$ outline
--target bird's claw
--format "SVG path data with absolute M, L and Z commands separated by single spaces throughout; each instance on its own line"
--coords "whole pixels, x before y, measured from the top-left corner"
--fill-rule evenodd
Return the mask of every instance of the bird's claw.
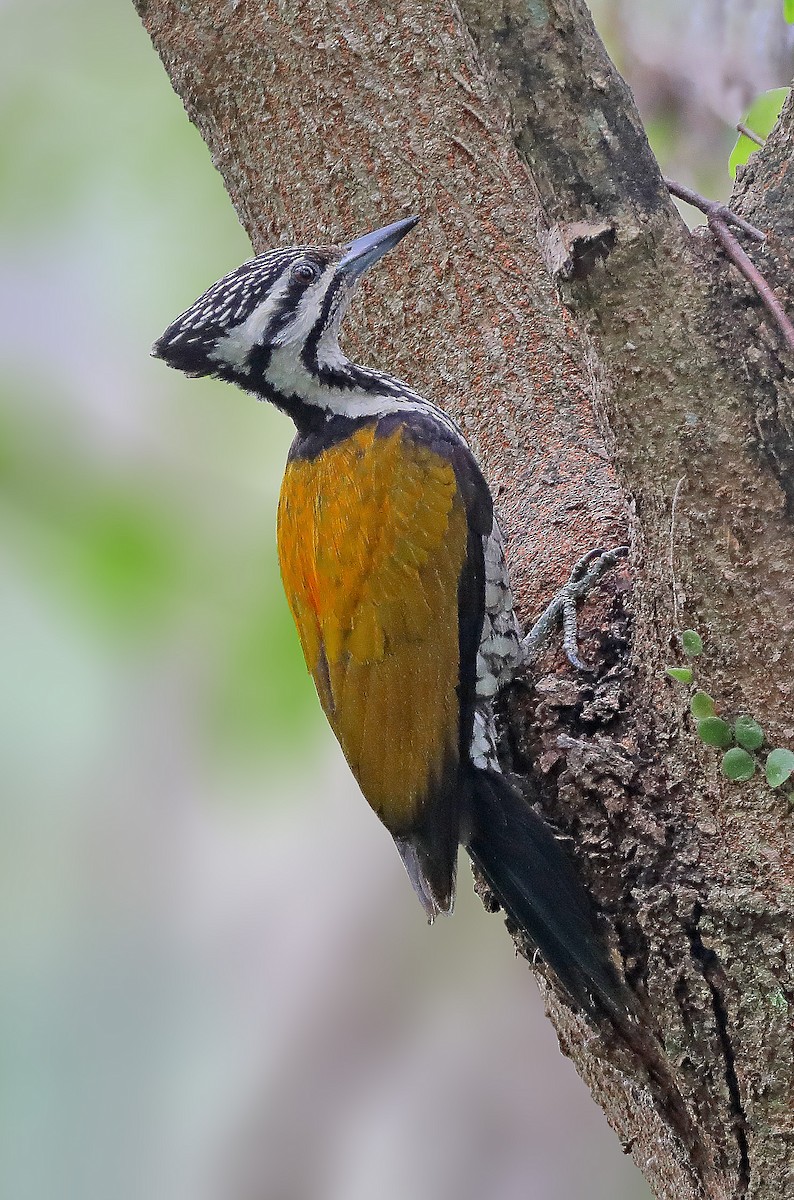
M 578 644 L 577 604 L 587 595 L 599 578 L 629 551 L 629 546 L 623 545 L 610 550 L 594 549 L 585 554 L 574 566 L 567 582 L 556 594 L 524 639 L 522 645 L 525 662 L 534 656 L 558 620 L 562 622 L 563 636 L 563 648 L 570 663 L 575 669 L 588 672 L 594 670 L 579 657 Z

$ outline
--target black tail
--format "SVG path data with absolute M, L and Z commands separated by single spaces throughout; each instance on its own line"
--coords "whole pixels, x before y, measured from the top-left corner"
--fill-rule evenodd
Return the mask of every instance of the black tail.
M 596 929 L 590 901 L 570 861 L 547 825 L 503 776 L 495 772 L 473 769 L 471 777 L 473 832 L 466 849 L 506 913 L 534 943 L 574 1002 L 594 1017 L 605 1014 L 620 1018 L 630 1009 L 630 1000 L 625 989 L 619 982 L 606 949 Z

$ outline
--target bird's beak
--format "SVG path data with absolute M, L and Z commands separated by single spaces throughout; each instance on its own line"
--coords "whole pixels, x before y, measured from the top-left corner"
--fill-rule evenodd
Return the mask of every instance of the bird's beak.
M 339 263 L 339 269 L 352 283 L 359 279 L 361 275 L 390 250 L 418 223 L 419 217 L 414 215 L 361 236 L 348 243 L 343 249 L 343 255 Z

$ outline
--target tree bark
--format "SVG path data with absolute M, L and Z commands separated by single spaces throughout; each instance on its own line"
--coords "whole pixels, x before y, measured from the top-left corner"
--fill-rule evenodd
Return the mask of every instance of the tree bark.
M 696 627 L 707 647 L 696 667 L 698 686 L 713 694 L 722 715 L 754 714 L 772 745 L 794 745 L 794 365 L 763 309 L 705 230 L 690 237 L 665 188 L 628 89 L 614 69 L 580 0 L 420 0 L 302 0 L 134 0 L 175 87 L 207 144 L 256 251 L 278 242 L 338 240 L 414 211 L 422 213 L 421 230 L 378 270 L 352 320 L 354 350 L 442 403 L 459 421 L 484 465 L 502 515 L 521 614 L 531 620 L 580 554 L 595 545 L 632 540 L 631 571 L 607 587 L 584 649 L 599 661 L 598 676 L 584 681 L 550 658 L 538 687 L 516 687 L 506 703 L 505 748 L 549 819 L 568 835 L 583 876 L 604 914 L 642 1016 L 634 1033 L 592 1029 L 548 989 L 548 1006 L 562 1043 L 658 1197 L 682 1200 L 791 1195 L 792 1079 L 792 867 L 789 800 L 761 779 L 729 784 L 720 774 L 720 752 L 700 744 L 688 713 L 688 691 L 665 677 L 665 666 L 680 660 L 676 629 Z M 766 244 L 747 249 L 791 310 L 794 297 L 794 105 L 789 101 L 776 131 L 742 174 L 734 200 L 741 213 L 769 233 Z

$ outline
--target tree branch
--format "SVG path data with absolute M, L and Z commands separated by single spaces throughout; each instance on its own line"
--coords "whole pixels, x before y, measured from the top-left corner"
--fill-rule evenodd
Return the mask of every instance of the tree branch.
M 794 327 L 770 286 L 752 262 L 728 227 L 734 225 L 756 241 L 762 243 L 766 240 L 765 234 L 722 203 L 707 200 L 692 189 L 667 178 L 665 182 L 670 193 L 702 211 L 708 217 L 708 225 L 732 262 L 753 287 L 780 329 L 789 348 L 794 350 Z
M 709 223 L 713 220 L 726 225 L 733 225 L 740 229 L 757 242 L 762 243 L 766 240 L 766 236 L 761 230 L 754 226 L 720 202 L 708 200 L 692 189 L 676 181 L 665 178 L 665 185 L 670 193 L 697 208 L 709 218 Z
M 765 139 L 757 134 L 744 123 L 740 121 L 736 125 L 736 130 L 759 146 L 763 146 L 765 142 Z

